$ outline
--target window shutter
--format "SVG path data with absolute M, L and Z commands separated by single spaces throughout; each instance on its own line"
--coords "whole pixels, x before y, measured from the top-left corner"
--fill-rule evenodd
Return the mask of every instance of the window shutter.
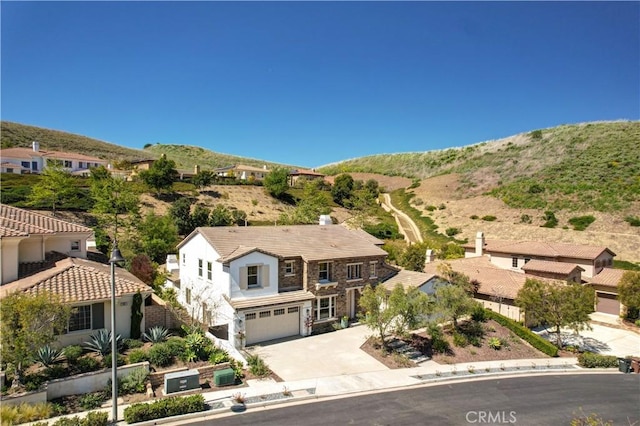
M 240 280 L 239 285 L 241 290 L 246 290 L 248 287 L 248 281 L 247 277 L 248 269 L 247 267 L 240 267 Z
M 97 330 L 95 329 L 100 329 L 104 328 L 104 303 L 96 303 L 92 305 L 91 309 L 92 323 L 92 329 Z
M 261 269 L 261 273 L 262 287 L 268 287 L 269 285 L 269 265 L 263 265 Z

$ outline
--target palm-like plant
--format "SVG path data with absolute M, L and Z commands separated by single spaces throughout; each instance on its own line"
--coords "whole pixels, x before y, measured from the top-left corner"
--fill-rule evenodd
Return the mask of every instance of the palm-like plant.
M 84 343 L 84 347 L 93 352 L 100 354 L 103 358 L 111 352 L 111 341 L 112 335 L 111 331 L 107 331 L 106 329 L 101 329 L 95 334 L 91 336 L 90 341 Z M 119 347 L 121 343 L 121 336 L 117 334 L 116 339 L 116 343 Z
M 40 362 L 44 367 L 48 368 L 60 361 L 62 354 L 60 350 L 53 348 L 49 345 L 45 345 L 38 350 L 36 357 L 38 362 Z
M 165 341 L 171 334 L 168 329 L 162 326 L 155 326 L 150 328 L 147 332 L 143 333 L 143 339 L 152 343 L 159 343 Z

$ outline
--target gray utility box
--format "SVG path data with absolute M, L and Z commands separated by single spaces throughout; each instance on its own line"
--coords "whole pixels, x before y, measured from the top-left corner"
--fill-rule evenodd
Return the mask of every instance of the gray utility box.
M 199 370 L 188 370 L 165 374 L 164 379 L 164 394 L 166 395 L 172 393 L 185 391 L 200 388 L 199 379 Z

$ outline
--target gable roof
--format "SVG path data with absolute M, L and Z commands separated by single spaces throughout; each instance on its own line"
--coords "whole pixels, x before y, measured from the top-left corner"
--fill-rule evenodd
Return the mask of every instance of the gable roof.
M 34 294 L 44 291 L 59 295 L 64 303 L 92 302 L 111 299 L 111 281 L 110 266 L 84 259 L 69 257 L 57 262 L 54 267 L 22 279 L 14 281 L 0 287 L 0 299 L 15 291 L 21 291 Z M 116 267 L 116 277 L 115 281 L 116 297 L 133 294 L 138 292 L 149 293 L 153 290 L 126 270 Z
M 39 157 L 45 157 L 59 159 L 59 158 L 72 159 L 83 161 L 105 163 L 108 161 L 103 159 L 72 152 L 50 151 L 43 150 L 35 151 L 31 148 L 23 148 L 19 147 L 17 148 L 10 148 L 2 149 L 1 153 L 4 158 L 16 158 Z
M 28 210 L 18 208 L 4 204 L 0 204 L 0 237 L 17 236 L 28 236 L 31 234 L 47 234 L 51 235 L 61 233 L 93 233 L 92 229 L 88 227 L 48 216 Z
M 602 246 L 595 246 L 560 243 L 553 243 L 533 241 L 486 240 L 483 251 L 487 253 L 494 253 L 526 255 L 545 257 L 560 257 L 582 259 L 593 260 L 606 251 L 615 256 L 613 252 L 606 247 Z M 469 243 L 462 245 L 466 249 L 475 249 L 475 243 Z
M 593 284 L 598 285 L 616 288 L 626 270 L 607 268 L 603 268 L 600 272 L 589 280 L 589 284 Z
M 339 225 L 293 225 L 289 226 L 222 227 L 202 227 L 198 228 L 188 236 L 178 245 L 178 250 L 197 234 L 201 234 L 218 253 L 221 257 L 220 261 L 230 259 L 236 254 L 245 254 L 253 250 L 259 250 L 268 254 L 285 258 L 290 257 L 301 257 L 306 261 L 361 257 L 366 256 L 386 256 L 387 252 L 379 247 L 383 242 L 360 230 L 354 231 Z
M 436 276 L 434 273 L 429 273 L 406 270 L 403 269 L 382 283 L 381 284 L 388 290 L 392 291 L 397 284 L 401 284 L 405 290 L 406 290 L 412 287 L 420 287 Z
M 567 262 L 558 262 L 534 259 L 532 259 L 520 268 L 526 272 L 532 271 L 533 272 L 544 272 L 569 275 L 577 269 L 581 271 L 586 271 L 578 265 Z
M 508 299 L 515 299 L 519 290 L 523 287 L 527 278 L 532 278 L 523 273 L 508 270 L 500 268 L 492 264 L 486 255 L 481 257 L 464 258 L 431 263 L 425 264 L 425 272 L 440 275 L 437 269 L 439 264 L 444 263 L 449 263 L 454 271 L 465 274 L 471 280 L 475 280 L 480 283 L 478 293 L 489 296 L 495 296 L 499 295 Z M 565 284 L 563 281 L 536 277 L 534 279 L 561 284 Z

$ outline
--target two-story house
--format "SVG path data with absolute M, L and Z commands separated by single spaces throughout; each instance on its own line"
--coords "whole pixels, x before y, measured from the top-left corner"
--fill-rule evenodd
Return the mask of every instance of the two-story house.
M 356 317 L 360 292 L 367 283 L 376 284 L 397 271 L 385 264 L 387 253 L 380 247 L 381 241 L 360 230 L 351 230 L 339 225 L 332 225 L 330 219 L 325 218 L 321 225 L 306 225 L 263 227 L 213 227 L 197 228 L 178 245 L 179 279 L 171 282 L 178 293 L 178 299 L 193 317 L 211 326 L 224 327 L 231 343 L 238 346 L 290 336 L 310 334 L 312 330 L 329 326 L 343 316 Z
M 0 299 L 16 291 L 35 293 L 43 291 L 58 295 L 63 302 L 71 306 L 71 314 L 66 333 L 58 338 L 59 345 L 79 344 L 85 341 L 98 329 L 111 329 L 110 315 L 111 309 L 111 275 L 109 266 L 87 259 L 87 240 L 94 233 L 90 228 L 28 210 L 0 204 L 0 270 L 1 276 Z M 116 268 L 115 281 L 116 297 L 117 333 L 126 339 L 130 334 L 131 307 L 134 295 L 139 291 L 145 300 L 152 292 L 151 288 L 122 268 Z M 145 330 L 145 315 L 140 330 Z
M 2 159 L 1 172 L 6 173 L 24 174 L 25 173 L 40 173 L 48 166 L 52 164 L 58 165 L 70 172 L 75 173 L 89 170 L 90 168 L 97 167 L 101 165 L 106 167 L 108 162 L 102 159 L 81 154 L 68 152 L 50 151 L 41 150 L 39 142 L 33 141 L 31 149 L 27 148 L 8 148 L 0 150 L 0 155 Z

